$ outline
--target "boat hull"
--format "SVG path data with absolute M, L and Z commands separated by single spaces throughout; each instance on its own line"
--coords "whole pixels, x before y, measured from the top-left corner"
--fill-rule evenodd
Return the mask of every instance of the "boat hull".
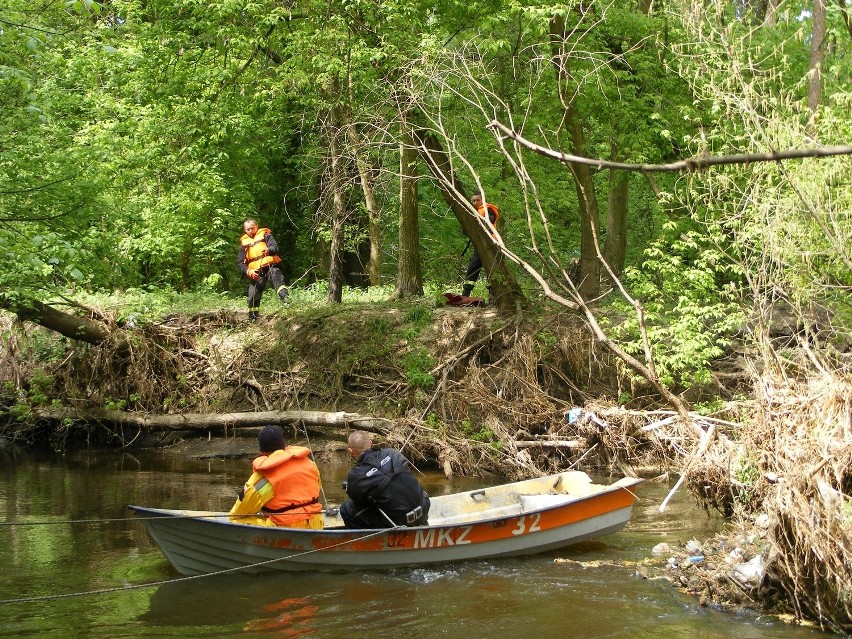
M 235 570 L 250 572 L 390 568 L 530 554 L 548 551 L 618 531 L 629 522 L 635 495 L 629 488 L 639 480 L 622 480 L 617 484 L 584 497 L 568 494 L 514 495 L 516 504 L 502 493 L 490 501 L 486 491 L 472 491 L 455 496 L 435 497 L 433 508 L 437 514 L 470 502 L 474 511 L 481 510 L 486 516 L 442 516 L 436 524 L 423 527 L 365 530 L 334 528 L 310 530 L 252 526 L 230 522 L 226 514 L 194 511 L 157 509 L 132 506 L 151 536 L 178 572 L 189 576 Z M 544 480 L 561 477 L 555 475 L 537 482 L 548 485 Z M 454 499 L 445 506 L 440 501 L 447 498 Z M 520 482 L 516 485 L 526 490 L 527 483 Z

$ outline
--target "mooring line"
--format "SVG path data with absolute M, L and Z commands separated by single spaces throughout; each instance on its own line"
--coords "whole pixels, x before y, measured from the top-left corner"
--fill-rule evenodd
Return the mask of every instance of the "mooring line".
M 148 517 L 132 517 L 116 518 L 94 519 L 70 520 L 58 520 L 22 521 L 0 522 L 0 526 L 4 526 L 8 527 L 15 526 L 31 526 L 50 525 L 73 524 L 85 524 L 106 523 L 136 521 L 142 521 L 152 519 L 162 519 L 162 516 L 152 516 Z M 226 512 L 216 514 L 194 515 L 177 515 L 172 518 L 211 518 L 227 516 Z M 248 516 L 256 516 L 254 515 L 245 515 Z
M 224 512 L 204 514 L 169 515 L 165 516 L 160 515 L 154 516 L 136 516 L 120 518 L 87 519 L 75 520 L 58 520 L 20 521 L 0 522 L 0 527 L 25 526 L 53 525 L 68 524 L 89 524 L 123 522 L 142 521 L 167 518 L 170 519 L 195 519 L 218 518 L 227 517 L 231 519 L 246 518 L 252 518 L 257 516 L 257 514 L 232 515 Z M 328 508 L 322 511 L 325 514 L 333 515 L 337 514 L 338 509 L 334 508 Z
M 142 584 L 135 584 L 95 590 L 78 592 L 0 600 L 0 605 L 40 602 L 92 595 L 97 595 L 162 586 L 167 584 L 178 583 L 227 574 L 271 564 L 276 562 L 292 560 L 315 553 L 336 548 L 386 533 L 388 529 L 378 529 L 378 531 L 321 548 L 310 550 L 294 555 L 266 560 L 255 563 L 198 575 L 194 575 Z M 156 519 L 163 519 L 161 516 Z

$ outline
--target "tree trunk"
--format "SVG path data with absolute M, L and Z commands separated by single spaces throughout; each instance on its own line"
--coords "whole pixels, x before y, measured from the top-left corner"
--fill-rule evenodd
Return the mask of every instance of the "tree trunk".
M 826 10 L 824 0 L 814 0 L 813 4 L 812 27 L 812 35 L 810 49 L 809 74 L 810 74 L 807 97 L 808 108 L 813 112 L 817 109 L 821 101 L 822 84 L 821 75 L 825 52 L 824 48 L 826 36 Z
M 599 209 L 590 166 L 571 162 L 570 168 L 577 192 L 581 225 L 579 292 L 582 297 L 589 299 L 596 297 L 600 289 L 600 278 L 601 266 L 595 244 L 599 238 Z M 585 156 L 585 138 L 579 111 L 570 96 L 567 85 L 571 77 L 565 63 L 564 47 L 565 37 L 565 24 L 563 16 L 554 16 L 550 22 L 552 52 L 559 96 L 564 108 L 563 118 L 570 137 L 573 154 Z
M 400 299 L 408 297 L 419 297 L 423 295 L 422 275 L 420 262 L 419 241 L 418 204 L 416 169 L 417 152 L 414 143 L 414 139 L 406 122 L 402 122 L 400 149 L 400 200 L 399 223 L 399 257 L 398 261 L 396 295 Z
M 36 413 L 40 419 L 60 422 L 67 420 L 86 422 L 95 422 L 117 426 L 135 427 L 150 432 L 208 430 L 223 431 L 229 428 L 260 427 L 270 424 L 283 426 L 288 425 L 324 426 L 333 427 L 354 427 L 365 430 L 388 432 L 387 426 L 394 424 L 390 420 L 346 412 L 300 411 L 270 411 L 210 414 L 198 413 L 158 415 L 133 413 L 121 411 L 99 409 L 87 411 L 80 411 L 58 408 L 37 408 Z
M 441 191 L 447 204 L 452 210 L 482 261 L 483 271 L 488 278 L 492 297 L 500 310 L 509 311 L 526 302 L 525 298 L 508 266 L 503 258 L 498 246 L 479 222 L 480 217 L 470 210 L 469 199 L 464 188 L 454 173 L 447 154 L 434 134 L 421 130 L 413 132 L 420 154 Z
M 342 130 L 340 109 L 336 102 L 339 98 L 337 88 L 338 84 L 334 80 L 330 92 L 330 98 L 336 104 L 330 108 L 330 120 L 327 127 L 327 135 L 330 166 L 330 182 L 329 186 L 332 192 L 331 237 L 329 252 L 329 278 L 327 299 L 329 303 L 342 303 L 342 280 L 344 239 L 345 205 L 343 193 L 344 173 L 343 162 L 339 137 Z
M 608 201 L 606 235 L 603 250 L 604 259 L 616 277 L 620 276 L 625 266 L 627 237 L 627 221 L 629 190 L 629 174 L 621 171 L 610 171 L 610 188 Z
M 23 321 L 30 321 L 69 338 L 92 344 L 99 344 L 113 337 L 126 344 L 127 338 L 124 333 L 111 331 L 102 324 L 91 319 L 77 316 L 60 311 L 53 307 L 38 301 L 30 300 L 14 303 L 7 299 L 0 297 L 0 307 L 14 313 Z
M 367 270 L 370 285 L 377 286 L 381 284 L 380 270 L 381 258 L 381 247 L 380 210 L 377 202 L 367 159 L 355 124 L 350 121 L 347 128 L 350 145 L 355 158 L 361 186 L 368 215 L 368 229 L 370 246 L 369 259 L 367 266 Z

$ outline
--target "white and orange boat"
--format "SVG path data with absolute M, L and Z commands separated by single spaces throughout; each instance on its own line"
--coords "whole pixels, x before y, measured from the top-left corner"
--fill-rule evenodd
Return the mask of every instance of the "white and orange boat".
M 178 572 L 188 575 L 233 571 L 345 570 L 355 568 L 390 568 L 531 554 L 552 550 L 621 530 L 629 520 L 636 497 L 631 488 L 642 480 L 625 477 L 610 485 L 595 485 L 584 472 L 568 471 L 559 474 L 432 498 L 428 526 L 374 530 L 345 529 L 337 515 L 326 513 L 326 527 L 323 531 L 247 525 L 230 521 L 227 513 L 130 507 L 141 519 L 145 528 Z

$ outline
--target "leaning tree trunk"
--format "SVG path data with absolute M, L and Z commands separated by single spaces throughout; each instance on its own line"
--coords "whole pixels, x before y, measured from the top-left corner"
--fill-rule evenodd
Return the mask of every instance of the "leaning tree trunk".
M 370 254 L 367 269 L 370 286 L 377 286 L 381 284 L 380 268 L 381 260 L 381 230 L 379 222 L 380 212 L 373 185 L 373 181 L 370 173 L 368 160 L 359 134 L 354 123 L 350 121 L 348 125 L 348 137 L 355 159 L 368 216 L 368 227 L 370 247 Z
M 484 273 L 488 279 L 492 298 L 499 309 L 506 311 L 515 310 L 518 305 L 525 303 L 526 299 L 520 289 L 499 248 L 480 222 L 480 217 L 470 210 L 469 199 L 464 188 L 454 173 L 448 156 L 435 135 L 426 131 L 420 130 L 414 132 L 420 154 L 441 191 L 445 201 L 452 210 L 482 261 Z
M 99 344 L 111 338 L 119 340 L 119 345 L 127 343 L 127 338 L 123 331 L 112 331 L 102 324 L 92 319 L 69 314 L 36 300 L 12 301 L 6 298 L 0 297 L 0 307 L 17 315 L 19 319 L 35 323 L 69 338 L 92 344 Z

